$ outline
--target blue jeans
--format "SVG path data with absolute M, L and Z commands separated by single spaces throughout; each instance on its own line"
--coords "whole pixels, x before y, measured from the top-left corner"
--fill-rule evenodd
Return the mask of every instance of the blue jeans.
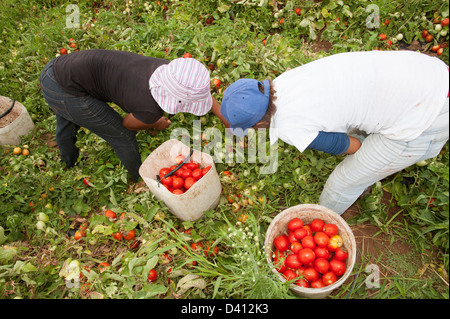
M 329 177 L 325 185 L 318 203 L 340 214 L 344 213 L 358 198 L 366 188 L 390 175 L 398 172 L 405 168 L 418 162 L 424 160 L 437 156 L 449 138 L 449 99 L 447 98 L 440 113 L 432 125 L 417 138 L 408 142 L 398 141 L 389 139 L 380 134 L 370 134 L 364 140 L 359 150 L 355 153 L 346 157 L 335 169 Z
M 89 96 L 78 97 L 65 92 L 56 81 L 53 72 L 52 67 L 54 60 L 51 60 L 44 68 L 40 77 L 40 82 L 44 98 L 55 113 L 57 122 L 56 133 L 56 139 L 61 156 L 61 160 L 70 168 L 77 162 L 79 151 L 75 144 L 77 140 L 77 132 L 81 126 L 107 141 L 111 146 L 135 182 L 139 181 L 139 168 L 141 164 L 141 159 L 136 138 L 136 132 L 129 130 L 122 125 L 123 117 L 105 102 Z

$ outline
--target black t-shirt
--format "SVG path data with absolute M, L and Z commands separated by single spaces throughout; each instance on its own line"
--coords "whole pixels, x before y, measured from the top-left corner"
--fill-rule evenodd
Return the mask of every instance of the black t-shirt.
M 163 115 L 163 111 L 152 96 L 149 87 L 149 78 L 159 66 L 169 63 L 168 60 L 144 56 L 131 52 L 95 49 L 75 52 L 58 57 L 54 62 L 53 69 L 56 80 L 67 93 L 77 96 L 84 96 L 89 95 L 102 101 L 115 103 L 127 113 L 131 113 L 138 119 L 147 124 L 151 124 L 155 122 Z

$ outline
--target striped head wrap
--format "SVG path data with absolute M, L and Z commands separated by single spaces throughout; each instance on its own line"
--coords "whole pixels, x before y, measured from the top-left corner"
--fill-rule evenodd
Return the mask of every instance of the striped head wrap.
M 162 109 L 169 114 L 175 114 L 181 112 L 187 112 L 198 116 L 206 114 L 212 108 L 212 97 L 210 91 L 210 75 L 208 69 L 200 62 L 192 58 L 178 58 L 173 60 L 168 64 L 164 64 L 157 68 L 150 78 L 149 83 L 149 88 L 153 97 Z

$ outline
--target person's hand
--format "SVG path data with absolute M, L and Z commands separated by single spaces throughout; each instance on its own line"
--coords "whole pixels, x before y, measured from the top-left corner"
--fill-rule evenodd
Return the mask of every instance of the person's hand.
M 162 130 L 165 129 L 170 126 L 171 122 L 169 119 L 163 116 L 157 121 L 152 125 L 154 125 L 153 128 L 158 130 Z

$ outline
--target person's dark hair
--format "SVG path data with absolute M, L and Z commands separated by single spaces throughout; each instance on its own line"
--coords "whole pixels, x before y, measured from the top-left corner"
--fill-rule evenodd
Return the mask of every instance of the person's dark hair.
M 267 110 L 265 114 L 257 124 L 252 127 L 256 130 L 260 128 L 269 128 L 272 116 L 275 114 L 276 110 L 276 106 L 274 102 L 276 99 L 276 91 L 274 87 L 273 83 L 269 78 L 270 88 L 270 93 L 269 104 Z M 260 84 L 259 88 L 262 93 L 264 93 L 264 86 Z

